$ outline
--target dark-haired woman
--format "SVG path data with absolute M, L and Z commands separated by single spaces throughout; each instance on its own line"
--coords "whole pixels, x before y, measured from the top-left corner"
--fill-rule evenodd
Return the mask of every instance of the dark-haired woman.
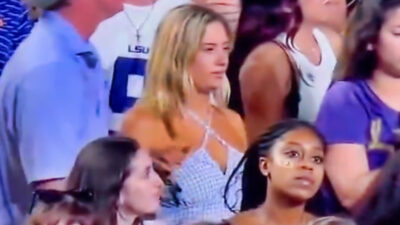
M 400 152 L 396 152 L 394 156 L 389 161 L 382 170 L 377 182 L 376 188 L 371 191 L 371 195 L 367 199 L 366 204 L 356 218 L 359 225 L 376 225 L 397 224 L 400 219 L 399 210 L 400 212 Z
M 68 190 L 90 192 L 93 199 L 88 199 L 88 204 L 93 212 L 102 217 L 102 221 L 110 221 L 109 225 L 131 225 L 142 224 L 142 220 L 147 217 L 155 215 L 160 207 L 160 201 L 162 186 L 162 182 L 158 174 L 154 171 L 151 158 L 146 150 L 141 149 L 135 141 L 129 138 L 117 137 L 107 137 L 95 141 L 88 144 L 80 153 L 69 177 L 68 176 L 67 185 Z
M 316 194 L 320 187 L 324 176 L 324 168 L 323 164 L 324 158 L 325 144 L 323 139 L 310 123 L 294 120 L 289 120 L 272 126 L 269 131 L 263 134 L 247 151 L 241 163 L 244 163 L 243 180 L 243 198 L 241 208 L 242 213 L 240 213 L 231 220 L 232 225 L 245 225 L 249 224 L 256 225 L 304 225 L 312 221 L 316 216 L 306 211 L 306 203 Z M 242 166 L 238 164 L 238 169 Z
M 346 5 L 345 0 L 282 0 L 280 1 L 251 1 L 243 5 L 243 11 L 238 30 L 237 40 L 228 72 L 235 89 L 235 80 L 239 74 L 240 89 L 243 106 L 248 137 L 250 143 L 267 128 L 273 124 L 285 118 L 298 118 L 309 121 L 314 121 L 325 93 L 331 83 L 334 68 L 336 64 L 336 57 L 339 53 L 342 43 L 341 36 L 335 31 L 343 26 L 346 18 Z M 240 98 L 233 96 L 232 102 L 239 102 Z
M 400 21 L 400 0 L 364 0 L 360 4 L 350 24 L 349 36 L 346 41 L 344 64 L 342 68 L 345 81 L 337 82 L 327 93 L 321 108 L 317 121 L 317 126 L 327 140 L 328 146 L 326 158 L 326 171 L 333 188 L 342 205 L 351 211 L 355 211 L 380 172 L 381 168 L 391 153 L 396 150 L 400 140 L 399 132 L 400 116 Z

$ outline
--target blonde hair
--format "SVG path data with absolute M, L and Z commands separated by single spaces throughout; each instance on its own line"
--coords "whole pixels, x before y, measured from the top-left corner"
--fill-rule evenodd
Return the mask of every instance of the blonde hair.
M 171 137 L 175 136 L 170 123 L 172 113 L 177 113 L 181 114 L 183 105 L 187 102 L 187 92 L 194 86 L 188 71 L 189 66 L 194 62 L 195 56 L 200 47 L 207 25 L 213 22 L 219 22 L 223 25 L 228 36 L 232 41 L 232 34 L 228 24 L 222 16 L 215 12 L 207 8 L 201 6 L 189 4 L 178 7 L 169 12 L 160 25 L 153 45 L 148 67 L 147 75 L 143 97 L 140 102 L 149 107 L 155 113 L 162 118 Z M 229 99 L 230 89 L 229 82 L 225 75 L 224 82 L 221 88 L 211 93 L 211 99 L 213 105 L 220 106 L 226 106 Z

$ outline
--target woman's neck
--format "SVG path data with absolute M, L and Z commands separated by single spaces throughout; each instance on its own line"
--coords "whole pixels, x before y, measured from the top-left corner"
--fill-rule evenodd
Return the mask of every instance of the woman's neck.
M 187 96 L 187 102 L 185 106 L 191 110 L 195 111 L 197 114 L 203 118 L 206 118 L 209 114 L 212 106 L 210 100 L 210 95 L 206 93 L 200 93 L 196 91 L 191 91 Z
M 373 74 L 369 82 L 371 87 L 383 102 L 392 108 L 393 108 L 397 111 L 400 111 L 400 74 L 397 76 L 380 69 L 376 69 L 373 73 Z
M 131 213 L 128 213 L 127 210 L 126 210 L 121 209 L 117 211 L 116 218 L 116 225 L 138 225 L 139 223 L 139 218 L 138 216 Z
M 305 22 L 301 23 L 299 27 L 298 32 L 305 32 L 310 37 L 312 37 L 312 30 L 316 28 L 317 26 L 317 25 L 313 23 L 312 23 Z
M 265 216 L 266 221 L 268 224 L 285 225 L 303 225 L 308 222 L 309 216 L 305 210 L 305 202 L 293 201 L 295 200 L 289 198 L 283 194 L 272 193 L 270 190 L 267 196 L 268 196 L 265 203 L 261 206 L 261 210 L 262 210 Z
M 318 43 L 315 38 L 313 32 L 316 26 L 315 24 L 307 23 L 302 23 L 299 28 L 294 38 L 294 44 L 298 47 L 300 52 L 301 52 L 308 58 L 310 62 L 317 65 L 320 63 L 321 59 L 321 51 L 319 47 Z

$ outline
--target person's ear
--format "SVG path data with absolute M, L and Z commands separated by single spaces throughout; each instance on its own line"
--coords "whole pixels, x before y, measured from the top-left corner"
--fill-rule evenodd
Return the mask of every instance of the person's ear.
M 264 176 L 269 177 L 270 175 L 270 170 L 271 160 L 267 157 L 260 157 L 259 160 L 259 167 L 260 171 Z

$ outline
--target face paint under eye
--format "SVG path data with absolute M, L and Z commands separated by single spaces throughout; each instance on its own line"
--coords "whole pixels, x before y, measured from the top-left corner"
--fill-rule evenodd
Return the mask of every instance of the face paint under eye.
M 288 168 L 293 168 L 296 162 L 295 162 L 288 160 L 283 160 L 285 159 L 277 161 L 277 164 L 283 167 Z
M 291 168 L 293 167 L 293 163 L 289 161 L 286 161 L 282 164 L 286 167 Z
M 297 157 L 291 157 L 287 156 L 287 153 L 281 153 L 277 152 L 273 154 L 274 162 L 275 160 L 276 164 L 282 167 L 289 168 L 293 168 L 298 161 L 300 157 L 298 156 L 301 154 L 297 153 Z

